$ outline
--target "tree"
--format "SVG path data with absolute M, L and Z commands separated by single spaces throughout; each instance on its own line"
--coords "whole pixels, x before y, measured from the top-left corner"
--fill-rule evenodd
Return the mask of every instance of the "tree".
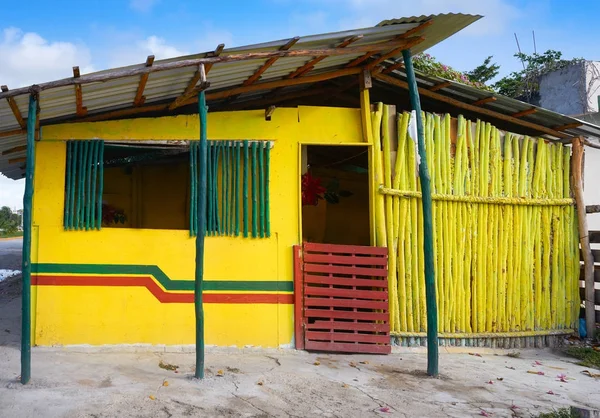
M 561 51 L 548 50 L 542 54 L 535 53 L 530 55 L 522 53 L 518 53 L 513 55 L 523 63 L 524 69 L 520 71 L 514 72 L 496 82 L 493 86 L 498 93 L 534 104 L 539 103 L 539 82 L 542 75 L 566 67 L 575 63 L 579 63 L 585 61 L 581 58 L 577 58 L 570 60 L 563 60 Z
M 500 66 L 495 63 L 491 63 L 493 56 L 488 56 L 481 65 L 470 71 L 463 73 L 468 77 L 470 81 L 484 84 L 497 76 L 499 72 Z
M 14 212 L 7 206 L 0 207 L 0 230 L 4 233 L 13 233 L 17 231 L 20 225 L 21 219 L 20 215 L 18 213 Z

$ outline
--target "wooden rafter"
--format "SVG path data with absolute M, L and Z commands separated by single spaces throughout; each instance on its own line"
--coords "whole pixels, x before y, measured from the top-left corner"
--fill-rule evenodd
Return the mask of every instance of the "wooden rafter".
M 532 114 L 537 112 L 537 108 L 531 108 L 518 112 L 514 113 L 510 116 L 517 118 L 518 118 Z
M 303 75 L 313 69 L 315 65 L 331 55 L 323 55 L 314 58 L 295 70 L 291 73 L 286 76 L 286 78 L 290 79 L 298 77 Z M 339 49 L 345 48 L 351 44 L 363 38 L 363 35 L 357 35 L 349 38 L 344 41 L 335 47 Z
M 543 126 L 494 111 L 483 107 L 474 106 L 432 91 L 429 89 L 419 87 L 419 93 L 421 96 L 428 97 L 432 99 L 452 105 L 452 106 L 488 116 L 496 119 L 501 120 L 546 134 L 559 138 L 567 138 L 570 136 L 554 129 Z M 372 76 L 386 83 L 400 87 L 404 89 L 408 89 L 408 83 L 391 76 L 375 72 Z
M 18 158 L 9 159 L 8 162 L 10 164 L 12 164 L 26 162 L 26 157 L 16 157 Z
M 169 106 L 169 110 L 173 110 L 182 105 L 182 103 L 189 99 L 192 96 L 196 94 L 196 87 L 200 79 L 201 75 L 199 70 L 197 70 L 183 93 L 172 102 Z M 220 43 L 215 50 L 206 57 L 209 58 L 214 58 L 219 57 L 224 49 L 225 45 Z M 215 63 L 206 63 L 205 66 L 205 73 L 207 74 Z
M 252 75 L 244 81 L 243 85 L 245 86 L 250 85 L 254 83 L 259 80 L 263 73 L 275 63 L 280 57 L 271 57 Z M 286 44 L 278 49 L 282 51 L 288 50 L 297 43 L 300 38 L 295 36 L 294 38 L 290 39 Z
M 558 131 L 562 131 L 579 127 L 583 125 L 583 123 L 579 122 L 574 122 L 576 123 L 572 123 L 560 126 L 554 127 L 554 130 Z
M 18 146 L 2 151 L 1 155 L 8 155 L 10 154 L 19 152 L 24 151 L 27 149 L 26 145 L 20 145 L 22 146 Z
M 22 135 L 26 134 L 27 131 L 24 129 L 18 129 L 9 131 L 1 132 L 0 133 L 0 138 L 11 136 Z
M 79 117 L 87 116 L 87 108 L 83 106 L 82 88 L 80 84 L 75 84 L 76 111 L 76 115 Z M 80 78 L 81 74 L 80 75 L 80 70 L 78 66 L 73 66 L 73 76 L 75 79 Z
M 407 39 L 415 34 L 419 32 L 423 29 L 433 24 L 434 20 L 429 20 L 424 22 L 416 27 L 394 38 L 395 40 L 402 39 Z M 354 67 L 369 59 L 369 58 L 378 53 L 376 50 L 372 50 L 357 58 L 346 65 L 346 67 Z M 405 50 L 408 47 L 404 47 Z
M 402 53 L 402 50 L 409 49 L 414 46 L 424 41 L 426 39 L 422 37 L 418 38 L 412 43 L 403 47 L 394 49 L 387 53 L 382 55 L 373 61 L 369 63 L 367 67 L 371 70 L 383 62 Z
M 497 98 L 493 96 L 488 96 L 490 97 L 483 98 L 470 103 L 475 106 L 480 106 L 497 100 Z
M 388 74 L 396 70 L 397 69 L 404 67 L 404 64 L 401 60 L 400 62 L 396 62 L 396 63 L 387 67 L 381 71 L 384 74 Z
M 447 82 L 443 82 L 430 87 L 429 88 L 430 91 L 437 91 L 450 86 L 453 84 L 449 81 L 445 81 Z
M 150 73 L 146 73 L 141 75 L 136 94 L 134 101 L 134 106 L 140 106 L 144 104 L 146 99 L 144 93 L 145 87 Z M 147 58 L 145 65 L 148 67 L 152 66 L 155 58 L 155 56 L 150 54 Z
M 26 123 L 23 117 L 22 116 L 17 104 L 14 98 L 10 97 L 7 97 L 7 101 L 21 129 L 25 129 L 26 127 Z M 2 85 L 1 88 L 2 92 L 6 92 L 10 90 L 8 88 L 6 85 Z

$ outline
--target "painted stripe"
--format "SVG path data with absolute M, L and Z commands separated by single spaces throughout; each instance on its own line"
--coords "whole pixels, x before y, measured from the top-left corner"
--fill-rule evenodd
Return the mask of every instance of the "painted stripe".
M 102 275 L 118 275 L 122 276 L 137 275 L 141 275 L 152 276 L 159 282 L 162 287 L 168 291 L 194 291 L 194 280 L 174 280 L 168 277 L 158 266 L 152 265 L 124 265 L 102 264 L 68 264 L 38 263 L 32 265 L 32 273 L 39 274 L 79 274 Z M 204 282 L 204 289 L 208 291 L 238 291 L 261 292 L 293 292 L 293 281 L 221 281 L 209 280 Z
M 145 287 L 162 303 L 194 303 L 194 293 L 182 293 L 164 292 L 150 276 L 95 276 L 91 275 L 81 276 L 62 276 L 36 275 L 32 277 L 32 285 L 43 286 L 98 286 L 102 287 L 106 286 L 121 287 Z M 245 293 L 241 294 L 221 293 L 204 293 L 204 303 L 260 304 L 293 304 L 293 295 L 288 293 L 283 294 L 279 293 Z

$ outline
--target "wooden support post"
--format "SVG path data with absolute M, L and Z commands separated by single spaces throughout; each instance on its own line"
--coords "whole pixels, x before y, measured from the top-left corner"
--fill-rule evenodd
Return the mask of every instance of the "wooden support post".
M 437 377 L 438 373 L 438 323 L 434 261 L 433 240 L 432 209 L 432 203 L 430 179 L 427 163 L 427 158 L 424 140 L 424 130 L 421 112 L 420 99 L 410 50 L 402 50 L 405 66 L 412 110 L 416 113 L 419 161 L 419 175 L 421 184 L 423 215 L 423 235 L 425 274 L 426 306 L 427 318 L 427 347 L 428 361 L 427 372 L 429 376 Z
M 146 99 L 144 95 L 145 86 L 146 86 L 149 75 L 149 73 L 141 74 L 136 95 L 134 99 L 134 106 L 140 106 L 144 104 Z M 147 58 L 145 65 L 148 67 L 152 66 L 155 58 L 155 56 L 150 54 Z
M 38 97 L 36 93 L 30 95 L 27 123 L 27 152 L 26 175 L 25 189 L 23 201 L 23 237 L 22 260 L 22 310 L 21 351 L 21 384 L 28 384 L 31 374 L 31 252 L 32 230 L 32 203 L 33 197 L 34 163 L 35 163 L 34 154 L 35 128 L 37 116 Z
M 198 95 L 199 114 L 200 124 L 200 138 L 198 159 L 199 169 L 199 178 L 197 186 L 197 192 L 198 228 L 196 238 L 196 260 L 194 293 L 195 297 L 196 339 L 196 364 L 195 377 L 199 379 L 204 379 L 204 351 L 205 347 L 204 340 L 203 280 L 204 266 L 204 246 L 206 226 L 207 182 L 207 113 L 208 109 L 206 105 L 205 90 L 208 86 L 204 65 L 200 65 L 199 73 L 201 74 L 200 81 L 202 88 Z
M 81 117 L 86 116 L 87 112 L 87 108 L 83 106 L 82 89 L 81 84 L 75 84 L 76 111 L 77 116 Z M 73 78 L 80 78 L 80 70 L 78 66 L 73 66 Z
M 17 104 L 14 98 L 8 97 L 7 101 L 21 129 L 26 129 L 26 122 L 22 116 L 19 109 Z M 9 90 L 7 86 L 2 84 L 1 88 L 2 92 L 6 92 Z
M 584 167 L 583 163 L 584 153 L 584 149 L 583 138 L 578 137 L 572 139 L 572 179 L 578 218 L 579 236 L 584 265 L 585 299 L 585 307 L 586 329 L 588 338 L 594 338 L 595 334 L 595 300 L 594 277 L 594 261 L 589 239 L 585 204 L 583 190 L 583 180 L 582 176 Z

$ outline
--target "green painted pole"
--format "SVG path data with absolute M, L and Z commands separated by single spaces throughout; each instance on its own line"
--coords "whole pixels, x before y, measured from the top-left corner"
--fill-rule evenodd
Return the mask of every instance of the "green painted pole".
M 31 258 L 32 222 L 32 201 L 33 197 L 34 167 L 35 161 L 34 154 L 35 129 L 37 117 L 37 96 L 31 95 L 29 99 L 29 105 L 27 121 L 27 145 L 26 168 L 26 179 L 24 196 L 23 201 L 23 223 L 24 229 L 22 255 L 22 319 L 21 342 L 21 384 L 28 384 L 31 374 Z
M 90 206 L 91 218 L 91 229 L 95 229 L 97 224 L 96 211 L 97 202 L 96 195 L 97 182 L 98 166 L 99 146 L 100 144 L 98 140 L 94 140 L 93 143 L 93 156 L 92 161 L 93 173 L 91 183 L 91 190 L 90 194 L 91 198 Z
M 269 196 L 270 184 L 269 186 L 270 180 L 270 144 L 268 141 L 265 150 L 266 155 L 265 156 L 265 206 L 266 228 L 266 237 L 271 237 L 270 222 L 270 200 Z
M 235 208 L 235 237 L 239 236 L 240 232 L 240 211 L 239 198 L 240 192 L 239 188 L 240 180 L 240 148 L 241 144 L 238 140 L 235 143 L 235 156 L 236 160 L 235 167 L 235 202 L 234 200 Z
M 97 201 L 98 199 L 97 208 L 97 229 L 100 230 L 102 225 L 102 208 L 103 188 L 104 184 L 103 182 L 104 178 L 103 173 L 104 165 L 103 167 L 104 157 L 104 141 L 100 139 L 99 145 L 99 149 L 98 168 L 99 172 L 98 177 L 99 177 L 98 184 L 99 182 L 98 188 L 98 192 Z
M 64 216 L 64 229 L 68 230 L 69 223 L 70 205 L 69 206 L 71 189 L 70 190 L 71 176 L 71 164 L 70 160 L 72 157 L 72 151 L 73 141 L 67 141 L 66 148 L 66 170 L 65 193 Z
M 259 223 L 259 234 L 260 238 L 264 238 L 265 223 L 265 219 L 264 210 L 265 209 L 264 200 L 265 193 L 264 188 L 264 157 L 263 159 L 264 151 L 264 144 L 260 142 L 258 153 L 258 161 L 259 183 L 259 200 L 260 204 Z
M 213 204 L 212 193 L 212 142 L 208 142 L 207 145 L 207 208 L 207 235 L 212 235 L 213 227 L 212 204 Z
M 257 175 L 257 142 L 255 141 L 251 143 L 252 151 L 252 166 L 251 170 L 252 192 L 252 237 L 257 239 L 258 233 L 258 220 L 257 222 L 258 206 L 257 200 L 258 196 L 257 183 L 258 182 Z
M 249 219 L 248 204 L 249 194 L 248 187 L 249 165 L 249 144 L 248 140 L 244 140 L 243 145 L 244 154 L 243 157 L 243 169 L 244 167 L 243 176 L 243 236 L 247 239 L 249 232 Z
M 69 207 L 70 209 L 68 230 L 72 230 L 74 228 L 75 210 L 75 198 L 77 167 L 77 161 L 79 141 L 69 141 L 72 143 L 70 160 L 71 166 L 71 175 L 69 187 L 70 191 L 70 198 Z
M 410 100 L 412 109 L 416 114 L 418 145 L 418 152 L 420 157 L 419 168 L 419 174 L 422 192 L 423 221 L 424 247 L 425 281 L 427 320 L 427 347 L 428 361 L 427 372 L 429 376 L 438 377 L 438 346 L 437 311 L 435 277 L 433 241 L 432 208 L 430 177 L 427 164 L 427 158 L 424 140 L 424 131 L 420 100 L 410 50 L 402 50 L 409 89 Z
M 205 92 L 201 91 L 198 97 L 200 125 L 200 136 L 198 160 L 199 170 L 199 178 L 197 191 L 198 197 L 198 232 L 196 238 L 196 258 L 195 281 L 195 305 L 196 327 L 196 364 L 195 377 L 199 379 L 204 379 L 204 325 L 203 292 L 204 256 L 204 247 L 206 223 L 207 169 L 207 109 L 205 96 Z
M 190 155 L 190 212 L 189 217 L 190 227 L 189 229 L 190 237 L 196 236 L 196 215 L 197 217 L 196 204 L 197 201 L 196 196 L 197 179 L 196 160 L 196 145 L 194 141 L 190 142 L 190 147 L 189 151 Z

